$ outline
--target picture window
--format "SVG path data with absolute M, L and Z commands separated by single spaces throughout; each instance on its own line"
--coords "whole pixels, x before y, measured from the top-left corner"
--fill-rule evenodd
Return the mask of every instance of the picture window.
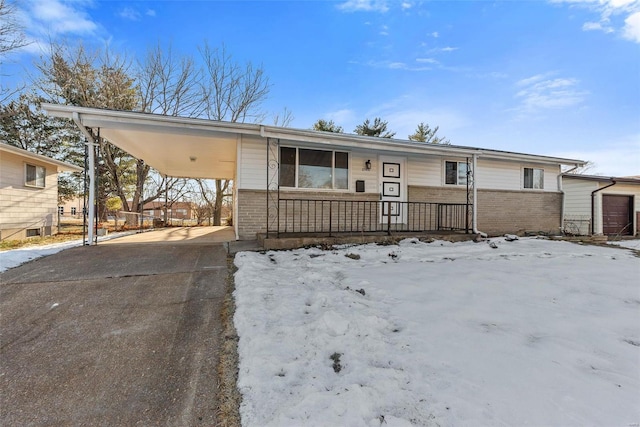
M 349 155 L 345 152 L 308 149 L 302 148 L 280 147 L 280 187 L 315 189 L 349 189 Z

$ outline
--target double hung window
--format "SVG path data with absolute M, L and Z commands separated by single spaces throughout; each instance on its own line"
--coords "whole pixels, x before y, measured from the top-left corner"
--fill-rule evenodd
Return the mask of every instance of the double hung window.
M 280 187 L 315 189 L 348 189 L 349 179 L 349 156 L 346 152 L 286 147 L 280 147 Z

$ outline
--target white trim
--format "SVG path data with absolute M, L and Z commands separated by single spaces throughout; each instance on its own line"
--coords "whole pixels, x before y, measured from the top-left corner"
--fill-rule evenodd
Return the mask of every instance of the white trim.
M 401 154 L 432 154 L 442 156 L 459 156 L 469 157 L 474 154 L 487 158 L 518 160 L 525 162 L 550 164 L 583 165 L 586 161 L 546 156 L 461 146 L 419 143 L 414 141 L 325 132 L 277 127 L 254 124 L 234 123 L 201 119 L 174 117 L 138 112 L 120 111 L 43 103 L 41 107 L 54 117 L 73 118 L 74 113 L 82 115 L 82 122 L 85 126 L 123 129 L 154 128 L 175 133 L 192 134 L 244 134 L 313 143 L 337 147 L 353 147 L 359 149 L 370 149 L 380 152 Z
M 3 151 L 19 155 L 26 158 L 37 161 L 56 166 L 57 170 L 61 172 L 80 172 L 84 170 L 80 167 L 76 166 L 69 163 L 64 162 L 42 155 L 30 152 L 21 148 L 15 147 L 10 145 L 6 143 L 0 142 L 0 151 Z

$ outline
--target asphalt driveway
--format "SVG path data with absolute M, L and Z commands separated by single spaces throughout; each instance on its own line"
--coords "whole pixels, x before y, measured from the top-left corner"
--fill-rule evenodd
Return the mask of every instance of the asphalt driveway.
M 73 248 L 23 265 L 0 274 L 0 425 L 11 426 L 40 425 L 107 425 L 111 426 L 158 425 L 184 426 L 216 424 L 216 371 L 221 330 L 220 313 L 226 289 L 227 265 L 225 247 L 220 243 L 179 245 L 143 243 L 112 244 Z

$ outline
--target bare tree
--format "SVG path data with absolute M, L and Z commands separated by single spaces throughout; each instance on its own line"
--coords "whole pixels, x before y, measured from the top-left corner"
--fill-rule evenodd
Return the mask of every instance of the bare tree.
M 202 70 L 196 68 L 193 58 L 189 56 L 175 57 L 171 45 L 164 49 L 159 44 L 148 51 L 144 60 L 139 66 L 137 77 L 141 110 L 147 112 L 175 116 L 197 117 L 204 114 L 205 104 L 202 94 Z
M 7 0 L 0 0 L 0 65 L 3 61 L 5 56 L 12 51 L 28 45 L 29 43 L 25 36 L 23 27 L 17 19 L 17 9 L 14 3 Z
M 259 121 L 264 119 L 264 114 L 259 107 L 269 93 L 270 85 L 262 67 L 254 68 L 252 64 L 248 63 L 243 66 L 233 61 L 231 56 L 224 47 L 213 49 L 205 42 L 204 46 L 199 49 L 204 63 L 203 89 L 203 97 L 206 107 L 206 118 L 213 120 L 224 120 L 232 122 L 245 122 L 249 120 Z M 221 225 L 222 202 L 230 186 L 230 180 L 214 180 L 215 194 L 213 201 L 213 211 L 214 225 Z M 198 180 L 204 200 L 212 201 L 210 197 L 206 196 L 202 180 Z
M 288 127 L 294 119 L 295 118 L 292 113 L 289 109 L 285 107 L 282 112 L 281 114 L 275 114 L 273 118 L 273 120 L 274 126 L 283 127 Z
M 24 33 L 24 29 L 17 18 L 17 9 L 14 3 L 7 0 L 0 0 L 0 70 L 2 69 L 2 65 L 9 54 L 14 51 L 30 44 Z M 22 86 L 12 89 L 4 85 L 0 78 L 0 104 L 4 104 L 23 88 Z
M 270 88 L 269 81 L 262 67 L 254 68 L 252 64 L 248 63 L 243 66 L 233 61 L 231 56 L 224 47 L 212 49 L 206 41 L 203 46 L 199 49 L 204 63 L 203 96 L 206 106 L 206 117 L 212 120 L 224 120 L 232 122 L 262 121 L 265 115 L 259 107 L 267 96 Z

